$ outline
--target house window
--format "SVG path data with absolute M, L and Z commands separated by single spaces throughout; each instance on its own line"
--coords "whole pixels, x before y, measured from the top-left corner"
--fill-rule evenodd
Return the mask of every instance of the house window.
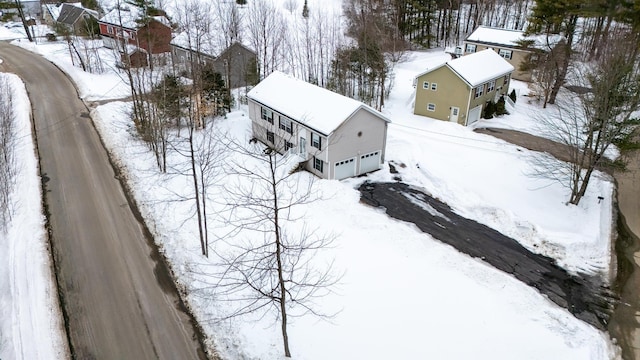
M 466 44 L 465 52 L 469 53 L 473 53 L 476 52 L 476 45 L 472 44 Z
M 490 81 L 487 85 L 487 93 L 488 93 L 494 90 L 495 88 L 496 81 L 494 80 Z
M 313 133 L 312 132 L 311 141 L 311 145 L 319 150 L 322 150 L 321 138 L 319 134 Z
M 431 89 L 432 91 L 436 91 L 437 89 L 437 83 L 432 83 L 431 85 Z
M 267 121 L 272 124 L 274 123 L 273 118 L 273 113 L 272 111 L 265 108 L 261 108 L 261 117 L 262 119 Z
M 133 40 L 135 40 L 136 36 L 136 33 L 134 32 L 130 32 L 130 38 Z
M 499 55 L 506 59 L 512 59 L 512 51 L 510 50 L 500 49 L 499 51 Z
M 427 110 L 430 111 L 435 111 L 436 106 L 434 105 L 436 104 L 430 103 L 427 106 Z
M 477 98 L 483 95 L 484 85 L 484 84 L 475 88 L 475 93 L 474 98 Z
M 274 133 L 275 132 L 267 131 L 267 140 L 272 143 L 274 143 L 275 142 Z
M 292 126 L 292 120 L 282 117 L 280 117 L 279 124 L 280 129 L 284 130 L 289 133 L 292 134 L 293 131 Z
M 429 87 L 429 82 L 425 81 L 424 83 L 423 81 L 423 89 L 427 89 L 428 91 Z
M 322 160 L 315 157 L 313 157 L 314 161 L 314 169 L 315 169 L 322 173 L 323 171 L 323 162 Z
M 510 74 L 506 74 L 508 75 L 505 75 L 504 84 L 506 86 L 507 86 L 509 82 Z
M 114 28 L 111 26 L 107 26 L 107 30 L 108 34 L 113 34 L 114 32 Z
M 294 144 L 288 141 L 285 141 L 284 148 L 285 151 L 287 151 L 295 146 L 294 145 Z

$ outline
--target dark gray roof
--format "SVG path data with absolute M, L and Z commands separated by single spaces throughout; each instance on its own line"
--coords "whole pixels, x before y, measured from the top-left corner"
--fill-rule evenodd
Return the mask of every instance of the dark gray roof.
M 62 23 L 73 26 L 80 18 L 86 14 L 90 16 L 95 17 L 91 12 L 86 9 L 75 6 L 69 4 L 63 3 L 57 20 L 55 21 Z

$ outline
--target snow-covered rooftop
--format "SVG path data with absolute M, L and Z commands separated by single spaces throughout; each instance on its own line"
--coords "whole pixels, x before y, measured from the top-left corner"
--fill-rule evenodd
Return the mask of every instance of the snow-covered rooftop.
M 510 30 L 499 28 L 480 26 L 466 38 L 466 41 L 470 41 L 503 45 L 512 47 L 514 46 L 518 46 L 518 41 L 524 39 L 524 32 L 517 30 Z
M 210 33 L 202 34 L 200 39 L 197 40 L 198 34 L 190 34 L 186 31 L 178 34 L 171 40 L 170 44 L 176 46 L 186 49 L 197 51 L 203 54 L 209 55 L 215 58 L 220 52 L 220 50 Z
M 110 24 L 114 24 L 126 28 L 133 29 L 137 29 L 139 26 L 136 20 L 142 17 L 142 10 L 135 6 L 121 5 L 120 8 L 115 8 L 102 17 L 99 21 Z M 168 19 L 164 16 L 154 16 L 151 18 L 167 26 L 171 25 Z
M 533 47 L 542 49 L 555 46 L 558 43 L 564 38 L 560 35 L 556 34 L 540 35 L 535 35 L 525 36 L 524 32 L 519 30 L 511 30 L 499 28 L 483 26 L 479 26 L 476 30 L 467 37 L 465 41 L 477 42 L 489 44 L 500 45 L 510 47 L 517 47 L 521 46 L 520 42 L 526 40 L 533 41 Z
M 281 72 L 275 71 L 263 80 L 248 93 L 248 97 L 271 108 L 326 135 L 330 134 L 355 112 L 361 108 L 367 109 L 385 121 L 389 121 L 385 116 L 372 108 L 358 101 L 295 78 Z
M 472 86 L 476 86 L 490 80 L 509 73 L 513 71 L 514 67 L 493 50 L 489 49 L 485 50 L 455 59 L 447 62 L 447 65 L 464 79 Z

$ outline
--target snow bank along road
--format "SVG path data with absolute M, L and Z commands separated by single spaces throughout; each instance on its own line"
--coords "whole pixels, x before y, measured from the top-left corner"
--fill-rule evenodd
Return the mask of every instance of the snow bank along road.
M 184 310 L 174 285 L 142 225 L 135 216 L 88 115 L 87 109 L 79 99 L 74 86 L 62 72 L 43 58 L 0 41 L 0 52 L 5 70 L 16 73 L 24 80 L 31 100 L 46 201 L 48 209 L 52 242 L 59 287 L 62 297 L 69 339 L 75 359 L 192 359 L 205 358 L 199 342 L 199 334 L 191 318 Z
M 481 259 L 500 270 L 511 274 L 522 282 L 534 287 L 554 302 L 567 309 L 577 317 L 601 329 L 606 328 L 611 312 L 609 292 L 599 285 L 599 280 L 588 276 L 578 277 L 570 274 L 555 264 L 551 258 L 530 252 L 514 240 L 486 226 L 460 216 L 454 213 L 449 206 L 406 184 L 400 183 L 375 183 L 365 182 L 359 189 L 362 201 L 373 206 L 385 208 L 388 215 L 397 219 L 414 223 L 422 231 L 468 255 Z

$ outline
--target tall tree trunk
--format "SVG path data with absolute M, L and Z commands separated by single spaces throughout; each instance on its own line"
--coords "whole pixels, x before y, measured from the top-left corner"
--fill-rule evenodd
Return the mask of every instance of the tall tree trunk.
M 276 177 L 276 164 L 274 163 L 275 151 L 269 154 L 269 161 L 273 199 L 274 221 L 273 219 L 274 226 L 276 249 L 276 256 L 278 277 L 280 294 L 279 301 L 281 316 L 281 329 L 283 337 L 283 343 L 285 356 L 290 358 L 291 356 L 289 345 L 287 327 L 287 320 L 286 299 L 287 291 L 283 271 L 282 250 L 281 231 L 280 233 L 279 214 L 278 191 L 277 187 L 278 181 Z
M 564 48 L 564 52 L 558 75 L 554 82 L 549 99 L 548 104 L 554 104 L 559 91 L 561 87 L 564 83 L 568 70 L 569 65 L 571 60 L 572 51 L 572 44 L 576 26 L 578 15 L 571 15 L 567 21 L 566 32 L 566 39 L 567 43 Z

